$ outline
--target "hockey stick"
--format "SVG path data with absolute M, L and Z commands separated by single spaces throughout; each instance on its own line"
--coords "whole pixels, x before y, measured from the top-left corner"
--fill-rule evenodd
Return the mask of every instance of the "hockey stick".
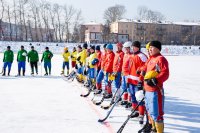
M 140 103 L 144 101 L 144 97 L 138 104 L 135 108 L 131 113 L 130 116 L 129 114 L 126 120 L 122 125 L 117 132 L 117 133 L 121 133 L 128 122 L 131 117 L 135 112 L 138 108 L 140 104 Z
M 99 119 L 98 122 L 103 122 L 108 118 L 115 106 L 118 102 L 123 94 L 124 94 L 125 90 L 123 90 L 123 91 L 119 96 L 118 98 L 112 106 L 111 108 L 107 113 L 106 117 L 102 119 Z
M 111 100 L 109 105 L 107 106 L 101 106 L 102 109 L 109 109 L 112 105 L 113 104 L 116 102 L 114 101 L 116 97 L 116 95 L 118 92 L 119 88 L 118 87 L 112 99 Z
M 99 105 L 103 102 L 105 98 L 104 99 L 104 94 L 102 98 L 98 103 L 97 101 L 93 101 L 93 102 L 95 105 Z
M 101 105 L 99 104 L 103 103 L 104 99 L 105 99 L 105 95 L 103 95 L 102 99 L 98 102 L 94 101 L 92 102 L 96 105 Z M 110 85 L 111 85 L 113 80 L 110 80 Z
M 82 94 L 79 96 L 84 97 L 88 97 L 90 94 L 94 89 L 95 85 L 91 85 L 93 86 L 89 87 L 88 92 L 86 94 Z

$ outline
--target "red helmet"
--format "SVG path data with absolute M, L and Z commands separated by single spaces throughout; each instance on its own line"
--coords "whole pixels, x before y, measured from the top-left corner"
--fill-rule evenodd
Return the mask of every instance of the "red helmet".
M 123 47 L 123 44 L 119 42 L 115 45 L 118 47 Z

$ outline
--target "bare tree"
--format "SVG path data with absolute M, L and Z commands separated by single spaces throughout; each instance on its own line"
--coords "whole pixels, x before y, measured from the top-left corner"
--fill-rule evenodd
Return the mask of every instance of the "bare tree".
M 9 32 L 10 36 L 10 40 L 12 41 L 12 28 L 11 19 L 10 10 L 10 6 L 8 4 L 7 9 L 7 11 L 9 24 L 9 28 L 10 34 Z
M 69 6 L 65 5 L 64 8 L 65 20 L 65 24 L 66 34 L 65 32 L 66 36 L 66 42 L 69 42 L 70 34 L 70 29 L 69 29 L 72 18 L 74 15 L 76 11 L 73 6 Z
M 104 18 L 107 24 L 109 24 L 118 20 L 122 19 L 124 15 L 126 12 L 125 6 L 121 5 L 117 5 L 110 7 L 104 11 Z
M 4 16 L 5 8 L 5 1 L 4 0 L 0 0 L 1 7 L 0 8 L 0 14 L 1 12 L 0 17 L 0 39 L 4 39 L 2 38 L 4 35 L 3 29 L 2 25 Z
M 35 1 L 30 1 L 29 5 L 30 3 L 30 8 L 32 9 L 30 9 L 32 13 L 33 14 L 29 16 L 32 17 L 34 21 L 34 32 L 35 34 L 34 35 L 36 40 L 35 41 L 39 41 L 38 28 L 38 22 L 37 9 L 38 11 L 37 2 Z M 33 36 L 33 40 L 34 42 L 34 37 Z
M 81 32 L 80 34 L 81 30 L 80 32 L 81 28 L 81 25 L 80 25 L 83 18 L 82 17 L 82 12 L 80 9 L 76 14 L 74 22 L 74 26 L 73 30 L 72 41 L 75 42 L 80 42 L 81 40 Z
M 16 2 L 17 1 L 13 0 L 13 4 L 14 12 L 13 10 L 14 15 L 15 27 L 15 39 L 17 42 L 18 38 L 18 32 L 17 19 L 17 15 Z
M 140 20 L 145 20 L 146 18 L 145 17 L 147 16 L 148 8 L 144 6 L 140 6 L 140 8 L 139 6 L 137 10 L 139 17 Z
M 27 7 L 25 7 L 28 2 L 28 0 L 23 0 L 22 9 L 23 22 L 23 26 L 25 31 L 25 40 L 28 41 L 28 31 L 26 23 L 26 17 L 27 19 L 26 14 L 26 10 L 25 12 L 26 8 Z
M 56 4 L 54 4 L 54 10 L 57 18 L 57 22 L 59 37 L 59 42 L 62 42 L 61 27 L 61 13 L 62 9 L 60 5 Z
M 151 10 L 144 6 L 140 6 L 142 7 L 138 7 L 138 15 L 139 19 L 144 20 L 151 22 L 156 22 L 165 20 L 165 16 L 161 13 L 160 12 Z
M 49 12 L 51 24 L 53 28 L 54 34 L 56 41 L 57 42 L 58 41 L 57 36 L 57 30 L 55 22 L 55 15 L 56 15 L 53 8 L 52 9 L 52 5 L 50 5 L 49 8 Z M 52 38 L 52 40 L 53 40 L 53 39 Z
M 28 19 L 27 23 L 28 23 L 29 32 L 31 40 L 32 42 L 33 40 L 32 28 L 31 24 L 30 15 L 28 13 Z
M 49 12 L 49 8 L 50 4 L 48 2 L 44 1 L 42 1 L 40 5 L 40 7 L 41 11 L 40 9 L 42 19 L 44 24 L 45 30 L 45 37 L 46 41 L 51 41 L 49 40 L 50 38 L 49 23 L 49 14 L 48 16 Z

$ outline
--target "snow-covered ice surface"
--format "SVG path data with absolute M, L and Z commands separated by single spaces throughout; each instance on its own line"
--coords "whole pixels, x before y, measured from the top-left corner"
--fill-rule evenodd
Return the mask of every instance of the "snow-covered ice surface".
M 54 55 L 52 62 L 52 76 L 45 77 L 41 75 L 41 66 L 39 66 L 39 75 L 34 77 L 30 76 L 30 68 L 28 63 L 27 66 L 26 77 L 16 77 L 13 75 L 17 74 L 17 62 L 14 61 L 11 74 L 11 77 L 4 77 L 0 76 L 0 133 L 76 133 L 99 133 L 116 132 L 126 119 L 130 111 L 118 106 L 114 109 L 110 116 L 104 124 L 97 123 L 97 120 L 105 116 L 107 111 L 100 108 L 93 104 L 91 101 L 92 96 L 85 98 L 79 96 L 84 89 L 76 81 L 72 82 L 65 82 L 60 75 L 62 61 L 62 57 L 59 55 Z M 170 67 L 170 78 L 165 84 L 165 92 L 166 96 L 165 109 L 165 132 L 172 133 L 200 133 L 200 88 L 199 90 L 200 82 L 200 73 L 199 69 L 200 63 L 200 56 L 167 56 Z M 136 119 L 131 119 L 124 129 L 123 133 L 136 133 L 141 128 Z M 0 54 L 0 60 L 2 60 L 2 54 Z M 44 74 L 44 70 L 42 70 L 42 75 Z

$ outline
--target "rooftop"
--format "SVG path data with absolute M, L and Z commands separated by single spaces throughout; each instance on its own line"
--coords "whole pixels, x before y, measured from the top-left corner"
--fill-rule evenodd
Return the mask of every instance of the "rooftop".
M 192 26 L 197 25 L 199 26 L 200 24 L 200 22 L 179 22 L 165 21 L 152 22 L 144 20 L 140 20 L 128 19 L 123 19 L 116 21 L 119 22 L 128 22 L 143 23 L 151 23 L 166 24 L 171 24 L 182 25 L 186 25 L 191 26 L 194 25 Z

